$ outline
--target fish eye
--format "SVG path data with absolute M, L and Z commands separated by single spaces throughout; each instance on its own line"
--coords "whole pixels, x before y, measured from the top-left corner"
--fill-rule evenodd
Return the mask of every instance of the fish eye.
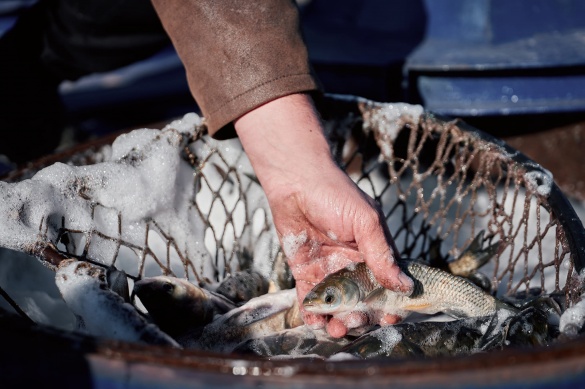
M 327 304 L 331 304 L 334 301 L 335 297 L 331 294 L 327 294 L 325 297 L 325 301 Z
M 327 305 L 331 307 L 335 307 L 340 304 L 340 292 L 337 288 L 331 287 L 329 287 L 324 291 L 322 297 L 322 301 Z
M 164 284 L 163 282 L 162 288 L 164 292 L 171 293 L 173 291 L 174 287 L 172 283 L 166 282 Z

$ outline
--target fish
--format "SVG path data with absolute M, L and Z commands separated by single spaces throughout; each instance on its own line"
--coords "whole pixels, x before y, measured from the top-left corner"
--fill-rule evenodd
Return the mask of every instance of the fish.
M 494 315 L 497 305 L 505 306 L 506 304 L 496 299 L 465 279 L 412 260 L 400 260 L 399 264 L 404 272 L 414 280 L 414 289 L 410 296 L 392 291 L 381 286 L 365 263 L 353 264 L 327 276 L 306 295 L 302 303 L 305 310 L 309 312 L 340 317 L 352 311 L 365 311 L 372 315 L 376 322 L 380 322 L 385 315 L 389 314 L 404 319 L 414 312 L 430 315 L 442 312 L 455 318 L 459 318 Z
M 269 284 L 265 277 L 255 270 L 246 270 L 232 273 L 222 281 L 215 291 L 216 292 L 228 298 L 235 303 L 242 303 L 248 301 L 252 298 L 260 296 L 268 292 Z
M 410 358 L 434 358 L 439 357 L 469 355 L 480 352 L 500 350 L 506 347 L 524 347 L 545 346 L 549 344 L 551 338 L 550 331 L 546 323 L 546 315 L 533 307 L 520 311 L 514 312 L 507 310 L 501 314 L 473 317 L 448 321 L 434 321 L 401 323 L 390 326 L 380 327 L 361 336 L 338 351 L 362 359 L 381 358 L 401 359 Z
M 503 333 L 504 339 L 496 344 L 500 350 L 506 347 L 542 347 L 549 346 L 552 340 L 558 336 L 558 327 L 551 325 L 548 321 L 548 314 L 536 306 L 532 306 L 522 310 L 519 314 L 513 315 L 503 325 Z
M 216 318 L 209 324 L 204 327 L 200 336 L 190 338 L 186 336 L 178 341 L 185 347 L 220 352 L 231 352 L 241 343 L 251 339 L 269 335 L 283 330 L 300 326 L 304 324 L 300 311 L 295 289 L 281 291 L 267 294 L 251 299 L 246 303 Z
M 481 342 L 488 326 L 493 316 L 482 316 L 451 321 L 436 321 L 399 323 L 391 326 L 380 327 L 361 336 L 338 351 L 347 354 L 363 359 L 367 359 L 383 357 L 394 359 L 419 358 L 445 356 L 466 355 L 481 350 Z
M 66 304 L 76 316 L 82 320 L 84 331 L 95 336 L 153 345 L 161 345 L 180 348 L 179 344 L 155 325 L 149 322 L 140 315 L 133 305 L 126 303 L 122 297 L 108 287 L 105 270 L 88 262 L 71 259 L 61 261 L 56 271 L 55 278 L 56 284 Z
M 141 301 L 153 322 L 164 332 L 175 338 L 191 331 L 202 328 L 213 320 L 214 316 L 223 314 L 235 308 L 237 304 L 223 296 L 195 285 L 186 279 L 167 276 L 146 277 L 134 283 L 133 292 Z
M 500 240 L 484 248 L 484 231 L 480 231 L 478 234 L 465 250 L 462 252 L 460 256 L 453 260 L 448 262 L 447 266 L 450 272 L 455 275 L 468 278 L 474 274 L 477 270 L 488 262 L 499 250 L 501 245 Z
M 456 259 L 450 259 L 441 255 L 440 251 L 440 247 L 442 240 L 438 238 L 431 240 L 429 251 L 429 264 L 432 266 L 451 273 L 451 274 L 463 277 L 467 279 L 489 293 L 492 292 L 493 285 L 489 277 L 478 270 L 493 258 L 501 248 L 501 241 L 490 244 L 486 247 L 484 247 L 486 239 L 484 239 L 485 231 L 481 230 L 473 240 L 462 252 Z
M 284 330 L 264 336 L 256 337 L 247 340 L 237 345 L 232 351 L 233 354 L 250 355 L 270 359 L 287 357 L 292 358 L 308 357 L 318 359 L 325 359 L 338 352 L 351 342 L 348 338 L 332 338 L 328 336 L 324 330 L 315 330 L 306 325 L 302 325 L 297 327 Z

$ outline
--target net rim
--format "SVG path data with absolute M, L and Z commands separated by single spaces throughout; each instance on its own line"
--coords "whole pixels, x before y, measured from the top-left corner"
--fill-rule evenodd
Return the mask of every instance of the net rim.
M 30 352 L 42 352 L 50 365 L 56 365 L 51 374 L 68 373 L 68 366 L 51 359 L 46 346 L 57 343 L 68 348 L 78 357 L 83 358 L 89 367 L 93 382 L 116 377 L 141 381 L 140 387 L 159 387 L 163 382 L 166 387 L 217 387 L 213 384 L 203 385 L 202 379 L 212 382 L 216 379 L 241 387 L 268 387 L 272 384 L 280 388 L 288 386 L 333 387 L 353 387 L 366 377 L 369 387 L 387 387 L 389 381 L 402 387 L 466 387 L 497 388 L 516 382 L 526 387 L 540 386 L 546 382 L 557 384 L 554 380 L 560 377 L 577 382 L 585 382 L 585 356 L 582 352 L 585 342 L 583 337 L 567 342 L 560 342 L 547 348 L 521 349 L 509 349 L 465 356 L 436 357 L 431 359 L 326 361 L 301 359 L 293 360 L 271 360 L 195 350 L 183 350 L 101 339 L 75 332 L 64 333 L 50 327 L 26 323 L 15 314 L 0 319 L 0 328 L 11 333 L 11 342 L 23 342 Z M 196 380 L 187 385 L 185 378 Z

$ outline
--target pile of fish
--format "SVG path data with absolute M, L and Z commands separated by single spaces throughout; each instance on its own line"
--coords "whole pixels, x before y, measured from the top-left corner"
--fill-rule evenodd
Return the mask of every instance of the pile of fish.
M 441 263 L 431 257 L 431 266 L 412 260 L 401 261 L 402 268 L 415 282 L 414 292 L 407 296 L 382 288 L 364 264 L 356 264 L 328 276 L 307 295 L 302 304 L 307 311 L 341 318 L 350 312 L 366 307 L 374 322 L 384 315 L 391 314 L 403 319 L 399 324 L 378 326 L 340 338 L 330 338 L 324 330 L 316 330 L 304 325 L 294 288 L 269 293 L 269 283 L 262 275 L 252 270 L 234 273 L 213 289 L 197 286 L 187 280 L 164 276 L 146 278 L 136 281 L 130 295 L 125 273 L 113 268 L 108 269 L 73 259 L 63 260 L 56 273 L 56 282 L 66 303 L 78 318 L 79 329 L 101 337 L 173 347 L 252 355 L 270 358 L 356 359 L 381 357 L 402 358 L 462 355 L 510 347 L 545 346 L 558 337 L 562 300 L 556 296 L 541 296 L 538 291 L 527 291 L 522 295 L 501 299 L 493 297 L 490 282 L 477 271 L 498 251 L 498 243 L 485 247 L 481 232 L 460 257 L 453 261 Z M 147 312 L 136 308 L 137 297 Z

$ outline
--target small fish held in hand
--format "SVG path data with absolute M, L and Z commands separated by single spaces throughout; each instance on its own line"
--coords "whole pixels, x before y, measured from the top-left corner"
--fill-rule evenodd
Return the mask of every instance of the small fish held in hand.
M 303 302 L 304 309 L 309 312 L 340 317 L 353 311 L 361 311 L 372 315 L 373 322 L 384 324 L 384 317 L 389 314 L 402 320 L 412 313 L 431 314 L 442 312 L 456 318 L 494 315 L 498 304 L 504 304 L 466 280 L 441 270 L 412 261 L 401 261 L 402 270 L 413 279 L 415 286 L 412 294 L 408 296 L 383 288 L 377 281 L 365 263 L 359 263 L 329 275 L 309 292 Z

